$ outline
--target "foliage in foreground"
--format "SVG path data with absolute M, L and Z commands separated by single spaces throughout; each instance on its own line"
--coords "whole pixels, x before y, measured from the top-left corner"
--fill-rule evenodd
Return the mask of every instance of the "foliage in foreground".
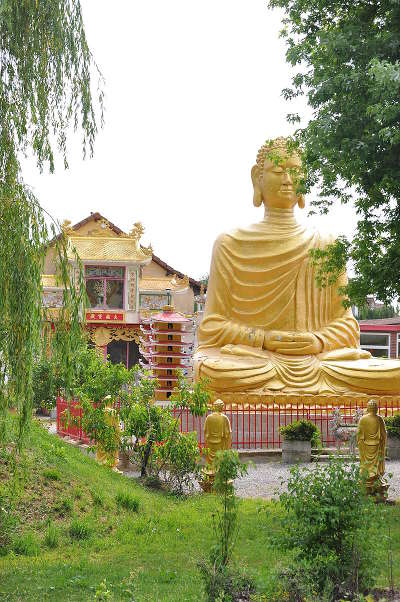
M 385 418 L 384 420 L 388 436 L 395 438 L 400 439 L 400 413 Z
M 129 479 L 100 466 L 89 456 L 49 434 L 34 420 L 23 453 L 16 464 L 13 456 L 0 451 L 0 598 L 11 602 L 66 599 L 71 602 L 93 599 L 96 591 L 109 591 L 108 599 L 112 601 L 162 602 L 199 602 L 206 599 L 203 583 L 198 567 L 198 559 L 207 557 L 217 542 L 211 516 L 221 507 L 221 497 L 216 495 L 195 495 L 182 498 L 142 487 L 136 479 Z M 287 526 L 280 503 L 243 499 L 240 503 L 239 528 L 230 566 L 239 566 L 254 581 L 258 593 L 257 602 L 284 602 L 285 596 L 273 597 L 280 590 L 276 573 L 291 562 L 290 552 L 272 546 L 277 534 L 285 535 Z M 393 567 L 395 584 L 400 582 L 400 504 L 387 508 L 386 522 L 391 525 L 393 545 Z M 89 539 L 75 539 L 70 536 L 69 529 L 75 517 L 90 526 L 91 532 Z M 139 501 L 139 509 L 136 513 L 117 505 L 116 493 L 130 494 Z M 379 586 L 387 585 L 387 554 L 378 558 Z M 46 479 L 43 475 L 48 470 L 59 473 L 59 480 Z M 33 555 L 15 554 L 14 545 L 21 552 L 33 552 Z M 31 532 L 23 547 L 19 544 Z M 47 535 L 54 527 L 56 534 Z M 106 588 L 100 587 L 106 578 Z
M 4 429 L 7 407 L 16 406 L 20 415 L 15 438 L 20 449 L 32 412 L 32 376 L 33 360 L 39 351 L 43 316 L 41 276 L 46 248 L 52 237 L 59 266 L 58 282 L 65 287 L 60 322 L 60 356 L 67 374 L 71 375 L 73 368 L 73 357 L 80 334 L 80 314 L 85 296 L 82 275 L 70 274 L 65 240 L 56 226 L 48 227 L 45 214 L 33 192 L 23 181 L 20 162 L 22 156 L 29 154 L 35 159 L 40 170 L 46 165 L 54 172 L 55 148 L 59 151 L 67 167 L 67 134 L 71 128 L 82 130 L 83 150 L 92 152 L 97 125 L 92 98 L 91 74 L 95 65 L 86 40 L 79 0 L 61 0 L 57 2 L 1 0 L 0 9 L 0 99 L 1 115 L 0 138 L 0 380 L 0 445 L 5 439 Z M 99 102 L 102 107 L 102 93 L 99 88 Z
M 171 490 L 179 494 L 189 491 L 193 486 L 193 479 L 200 475 L 200 453 L 196 433 L 180 433 L 179 423 L 183 411 L 188 410 L 194 416 L 203 416 L 207 411 L 211 395 L 204 380 L 192 384 L 180 373 L 172 399 L 172 405 L 161 406 L 154 404 L 154 397 L 157 381 L 148 374 L 137 372 L 138 377 L 130 392 L 124 394 L 120 414 L 124 424 L 124 441 L 123 446 L 133 461 L 140 466 L 142 477 L 162 478 Z
M 382 544 L 382 531 L 383 525 L 380 509 L 367 497 L 358 465 L 354 464 L 347 465 L 340 460 L 334 459 L 324 466 L 320 465 L 315 469 L 301 469 L 297 466 L 292 468 L 288 484 L 288 491 L 280 495 L 280 501 L 287 513 L 284 519 L 286 527 L 285 538 L 279 543 L 294 551 L 294 561 L 282 573 L 282 578 L 293 601 L 305 599 L 311 595 L 317 600 L 332 602 L 342 597 L 352 598 L 358 594 L 369 590 L 375 583 L 378 564 L 379 548 Z
M 400 229 L 400 179 L 399 175 L 400 129 L 400 6 L 397 0 L 383 0 L 379 2 L 336 0 L 269 0 L 269 6 L 282 8 L 285 12 L 283 35 L 287 42 L 286 61 L 296 69 L 291 88 L 283 90 L 285 99 L 292 99 L 300 95 L 306 95 L 313 114 L 307 126 L 296 131 L 296 138 L 305 147 L 303 160 L 306 172 L 305 190 L 316 184 L 321 188 L 321 197 L 312 201 L 313 209 L 324 213 L 353 198 L 359 219 L 355 235 L 351 241 L 341 237 L 336 244 L 314 255 L 319 265 L 322 279 L 336 277 L 342 271 L 348 259 L 352 259 L 356 275 L 345 288 L 350 301 L 361 307 L 369 293 L 389 303 L 400 296 L 400 268 L 399 251 Z M 290 115 L 288 119 L 294 122 L 300 121 L 298 115 Z
M 247 474 L 247 465 L 240 462 L 238 452 L 231 450 L 217 452 L 215 462 L 215 474 L 214 491 L 219 497 L 219 508 L 213 516 L 213 523 L 216 542 L 211 551 L 208 558 L 200 563 L 200 570 L 204 583 L 206 595 L 209 602 L 228 600 L 234 602 L 250 594 L 255 589 L 251 580 L 235 567 L 231 566 L 232 555 L 238 532 L 238 501 L 235 494 L 234 479 Z

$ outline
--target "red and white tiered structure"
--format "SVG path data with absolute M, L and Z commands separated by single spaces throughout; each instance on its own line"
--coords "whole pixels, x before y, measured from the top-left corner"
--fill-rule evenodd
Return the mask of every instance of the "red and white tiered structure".
M 144 359 L 140 364 L 145 368 L 151 370 L 152 374 L 159 381 L 159 386 L 156 391 L 156 401 L 168 401 L 178 380 L 178 371 L 181 371 L 190 380 L 193 376 L 193 367 L 192 360 L 194 341 L 194 320 L 174 311 L 174 306 L 166 305 L 161 312 L 151 315 L 147 318 L 142 318 L 141 327 L 141 352 Z

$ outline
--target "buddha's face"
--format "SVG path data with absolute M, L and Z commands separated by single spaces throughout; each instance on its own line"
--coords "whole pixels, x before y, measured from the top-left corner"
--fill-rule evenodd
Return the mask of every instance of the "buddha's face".
M 299 200 L 299 196 L 296 190 L 298 179 L 300 175 L 301 165 L 301 161 L 298 155 L 294 154 L 289 156 L 282 155 L 278 163 L 265 158 L 262 174 L 257 166 L 252 170 L 252 177 L 255 195 L 260 196 L 266 207 L 277 208 L 293 208 Z

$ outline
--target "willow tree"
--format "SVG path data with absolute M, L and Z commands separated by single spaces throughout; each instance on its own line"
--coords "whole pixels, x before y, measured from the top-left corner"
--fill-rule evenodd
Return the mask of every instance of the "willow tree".
M 24 181 L 21 171 L 21 159 L 25 156 L 33 157 L 39 170 L 48 169 L 53 173 L 56 155 L 60 154 L 67 168 L 67 132 L 72 129 L 82 131 L 83 155 L 92 154 L 99 120 L 102 124 L 102 80 L 87 44 L 79 0 L 1 0 L 0 7 L 0 297 L 0 403 L 3 420 L 10 400 L 17 406 L 19 414 L 18 440 L 20 445 L 29 422 L 32 404 L 32 364 L 39 347 L 43 316 L 41 307 L 42 297 L 41 275 L 46 247 L 54 236 L 58 255 L 59 277 L 64 287 L 63 307 L 60 314 L 60 326 L 61 358 L 65 365 L 67 375 L 71 373 L 73 350 L 80 337 L 79 315 L 84 293 L 81 274 L 79 282 L 73 282 L 68 266 L 65 240 L 54 224 L 50 224 L 38 200 Z M 97 81 L 96 102 L 93 93 L 93 73 Z

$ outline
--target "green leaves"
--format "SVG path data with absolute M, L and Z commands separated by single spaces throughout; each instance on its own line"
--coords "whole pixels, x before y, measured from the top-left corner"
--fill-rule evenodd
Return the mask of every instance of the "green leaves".
M 373 294 L 388 304 L 400 295 L 400 169 L 398 160 L 400 149 L 400 42 L 400 5 L 390 0 L 375 2 L 336 0 L 270 0 L 269 6 L 282 8 L 285 12 L 283 35 L 286 39 L 287 47 L 286 59 L 296 69 L 291 87 L 282 91 L 283 96 L 288 100 L 304 94 L 313 110 L 312 117 L 306 127 L 298 129 L 295 136 L 304 149 L 303 161 L 306 173 L 305 186 L 308 191 L 317 184 L 320 196 L 311 202 L 312 212 L 328 213 L 337 203 L 346 203 L 353 199 L 359 219 L 353 240 L 342 240 L 337 248 L 328 249 L 324 257 L 319 257 L 321 268 L 324 260 L 325 265 L 318 275 L 321 285 L 326 278 L 332 282 L 338 277 L 340 265 L 351 260 L 357 275 L 343 291 L 350 303 L 363 304 L 367 294 Z M 289 122 L 294 122 L 295 116 L 288 115 Z
M 342 596 L 347 592 L 357 593 L 359 589 L 367 588 L 373 585 L 376 548 L 381 539 L 377 533 L 379 513 L 371 500 L 366 497 L 362 482 L 359 466 L 355 464 L 347 464 L 337 459 L 333 459 L 326 465 L 321 465 L 311 469 L 302 469 L 296 466 L 291 469 L 286 492 L 280 495 L 280 500 L 286 512 L 283 522 L 285 529 L 284 535 L 280 544 L 295 551 L 296 558 L 290 570 L 303 569 L 309 581 L 321 596 L 327 588 L 331 590 L 330 601 Z
M 283 438 L 288 441 L 315 441 L 319 440 L 320 436 L 319 430 L 314 423 L 308 420 L 300 420 L 298 421 L 294 421 L 286 426 L 280 427 L 280 433 Z
M 101 77 L 86 42 L 79 0 L 62 0 L 57 2 L 1 0 L 0 9 L 0 264 L 0 434 L 4 433 L 4 416 L 8 405 L 14 405 L 19 409 L 18 444 L 20 448 L 31 415 L 32 405 L 32 377 L 33 359 L 41 354 L 40 340 L 43 323 L 41 274 L 43 270 L 45 254 L 52 239 L 60 270 L 60 284 L 64 286 L 63 306 L 55 323 L 56 355 L 62 367 L 67 390 L 73 379 L 73 358 L 81 337 L 80 313 L 84 307 L 85 294 L 80 261 L 76 256 L 77 269 L 71 271 L 64 237 L 59 235 L 59 228 L 47 225 L 45 215 L 33 193 L 23 182 L 20 166 L 20 157 L 29 154 L 34 157 L 40 170 L 47 165 L 53 172 L 56 152 L 60 152 L 67 167 L 67 133 L 71 128 L 82 131 L 83 154 L 92 153 L 98 120 L 102 123 L 102 90 Z M 96 72 L 99 81 L 98 98 L 100 117 L 96 118 L 92 96 L 91 74 Z

